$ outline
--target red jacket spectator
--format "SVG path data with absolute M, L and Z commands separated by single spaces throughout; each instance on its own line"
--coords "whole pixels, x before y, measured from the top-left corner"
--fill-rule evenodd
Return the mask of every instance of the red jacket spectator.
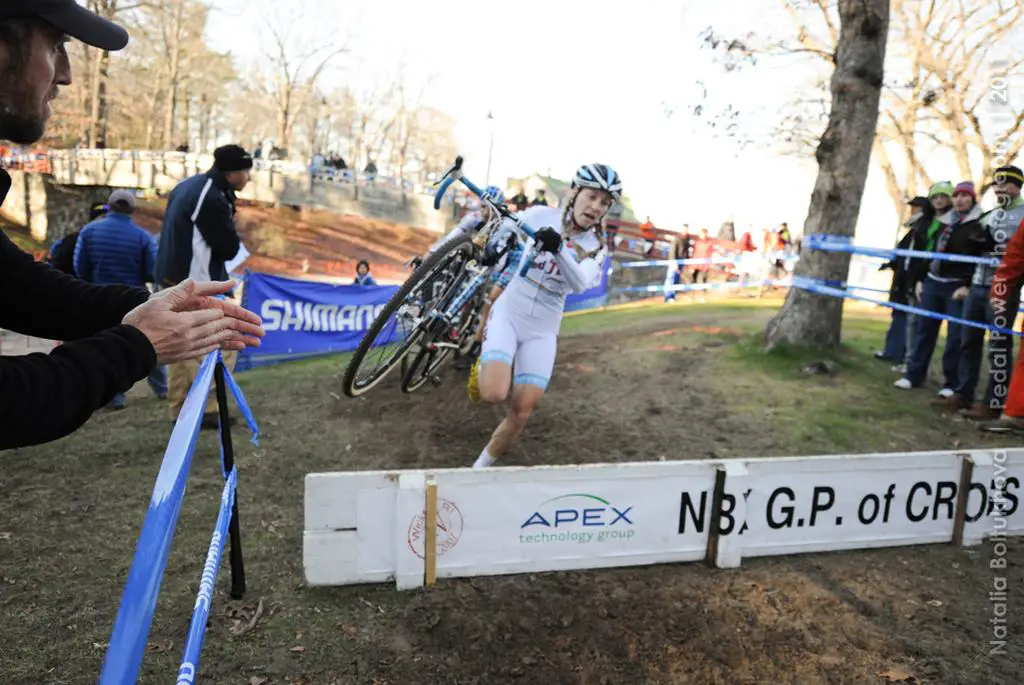
M 756 251 L 750 232 L 746 232 L 741 236 L 740 247 L 741 252 L 752 252 Z
M 714 240 L 704 237 L 699 237 L 694 243 L 692 259 L 705 259 L 713 257 Z M 696 271 L 707 271 L 711 269 L 711 264 L 694 264 L 692 268 Z
M 1005 254 L 995 273 L 990 291 L 990 297 L 993 301 L 1006 300 L 1011 291 L 1020 287 L 1022 277 L 1024 277 L 1024 221 L 1022 221 L 1017 231 L 1008 243 Z M 1018 355 L 1008 392 L 1004 413 L 1007 417 L 1024 418 L 1024 341 L 1022 341 L 1022 349 Z M 1007 326 L 1013 326 L 1012 321 Z M 999 309 L 997 304 L 994 309 Z

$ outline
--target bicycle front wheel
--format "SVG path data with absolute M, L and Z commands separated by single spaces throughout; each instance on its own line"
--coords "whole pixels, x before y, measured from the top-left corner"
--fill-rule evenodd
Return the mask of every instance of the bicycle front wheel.
M 466 265 L 475 255 L 475 248 L 467 234 L 450 241 L 444 250 L 429 256 L 391 298 L 373 322 L 357 348 L 344 374 L 342 390 L 347 397 L 358 397 L 373 388 L 399 363 L 420 340 L 426 332 L 424 317 L 441 301 L 459 279 Z

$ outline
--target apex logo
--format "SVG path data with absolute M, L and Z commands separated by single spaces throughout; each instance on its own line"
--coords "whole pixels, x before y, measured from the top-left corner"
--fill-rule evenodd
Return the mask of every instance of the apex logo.
M 591 527 L 632 526 L 633 522 L 629 517 L 633 507 L 614 506 L 606 499 L 588 493 L 573 493 L 556 497 L 541 504 L 521 525 L 521 529 L 536 526 L 555 529 L 576 525 Z

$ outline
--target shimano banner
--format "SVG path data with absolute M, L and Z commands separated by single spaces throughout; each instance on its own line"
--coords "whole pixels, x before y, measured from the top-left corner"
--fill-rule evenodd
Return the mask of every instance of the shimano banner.
M 342 285 L 293 279 L 250 272 L 246 277 L 243 294 L 243 306 L 261 317 L 266 333 L 260 347 L 247 349 L 239 354 L 236 372 L 282 361 L 315 355 L 355 350 L 372 322 L 397 290 L 398 286 L 371 286 Z

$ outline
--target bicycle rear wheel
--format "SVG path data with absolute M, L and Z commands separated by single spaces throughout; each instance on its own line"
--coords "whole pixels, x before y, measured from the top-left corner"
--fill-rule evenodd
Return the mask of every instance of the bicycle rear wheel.
M 345 371 L 342 390 L 347 397 L 358 397 L 373 388 L 403 359 L 426 332 L 422 319 L 457 283 L 465 265 L 475 256 L 476 249 L 467 234 L 452 240 L 443 251 L 430 255 L 389 300 L 361 341 Z

